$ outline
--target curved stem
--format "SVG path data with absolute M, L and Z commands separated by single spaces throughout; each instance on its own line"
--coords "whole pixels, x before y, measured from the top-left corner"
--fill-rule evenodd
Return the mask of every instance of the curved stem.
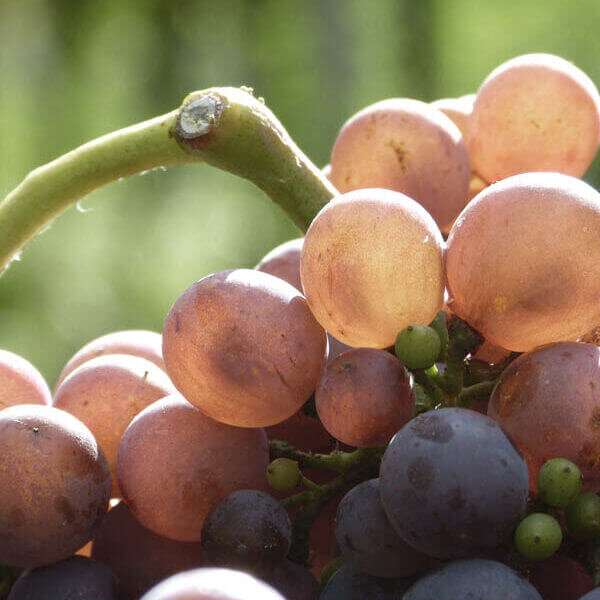
M 94 190 L 112 181 L 154 168 L 203 161 L 248 179 L 262 189 L 283 208 L 299 227 L 305 230 L 322 207 L 337 191 L 296 145 L 270 110 L 245 89 L 229 88 L 213 88 L 187 96 L 180 108 L 167 114 L 98 138 L 33 171 L 0 204 L 0 269 L 4 269 L 29 241 L 69 206 Z
M 194 161 L 192 157 L 181 148 L 169 133 L 176 123 L 178 110 L 98 138 L 29 173 L 22 183 L 5 198 L 0 205 L 0 267 L 6 267 L 23 246 L 69 206 L 97 188 L 117 179 L 160 166 L 168 166 Z

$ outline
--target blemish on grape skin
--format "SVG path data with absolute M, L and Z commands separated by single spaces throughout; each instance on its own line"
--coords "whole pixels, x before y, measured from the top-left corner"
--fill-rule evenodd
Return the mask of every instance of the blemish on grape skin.
M 596 407 L 592 412 L 591 419 L 590 417 L 589 424 L 590 428 L 594 430 L 599 430 L 600 428 L 600 407 Z
M 413 420 L 410 425 L 413 432 L 420 438 L 439 443 L 446 443 L 451 440 L 454 434 L 450 425 L 444 422 L 435 414 L 429 414 Z
M 412 486 L 418 490 L 425 491 L 429 489 L 435 477 L 434 467 L 428 459 L 420 457 L 412 461 L 407 470 L 407 477 Z

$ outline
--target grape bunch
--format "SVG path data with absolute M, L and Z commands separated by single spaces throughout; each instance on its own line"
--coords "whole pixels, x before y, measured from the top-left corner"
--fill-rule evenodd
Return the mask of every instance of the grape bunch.
M 216 272 L 195 282 L 172 303 L 161 333 L 138 330 L 112 332 L 88 343 L 67 362 L 52 392 L 33 364 L 9 351 L 0 351 L 0 597 L 9 600 L 92 598 L 99 600 L 590 600 L 600 598 L 600 269 L 600 194 L 582 179 L 600 145 L 600 97 L 592 81 L 574 65 L 556 56 L 534 54 L 514 58 L 492 71 L 475 94 L 428 103 L 406 98 L 385 99 L 361 110 L 343 125 L 322 174 L 339 192 L 316 216 L 304 236 L 273 249 L 255 267 Z

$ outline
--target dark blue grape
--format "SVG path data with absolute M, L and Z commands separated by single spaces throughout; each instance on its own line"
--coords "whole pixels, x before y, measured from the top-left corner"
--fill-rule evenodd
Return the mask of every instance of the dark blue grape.
M 255 490 L 238 490 L 225 497 L 213 510 L 204 522 L 201 542 L 208 561 L 215 565 L 241 569 L 250 568 L 285 558 L 291 546 L 291 524 L 286 511 L 279 502 L 266 493 Z
M 319 585 L 312 573 L 304 567 L 288 560 L 284 560 L 274 564 L 268 570 L 261 572 L 259 571 L 254 574 L 267 583 L 288 600 L 317 600 Z
M 410 583 L 406 580 L 379 578 L 356 572 L 352 567 L 345 565 L 333 575 L 320 595 L 319 600 L 403 600 L 403 595 Z
M 532 585 L 507 566 L 496 561 L 477 559 L 454 561 L 426 575 L 417 581 L 404 595 L 403 600 L 461 600 L 465 599 L 474 600 L 543 600 L 539 594 Z
M 458 408 L 448 408 L 419 415 L 399 431 L 389 444 L 383 459 L 380 474 L 380 490 L 383 507 L 397 533 L 410 545 L 429 556 L 445 559 L 481 555 L 484 551 L 494 549 L 509 541 L 513 531 L 525 512 L 528 493 L 528 475 L 525 463 L 495 421 L 474 411 Z
M 7 600 L 72 600 L 76 599 L 117 600 L 116 585 L 111 570 L 101 563 L 81 556 L 76 556 L 51 565 L 38 568 L 27 572 L 20 577 L 14 585 Z
M 373 479 L 361 483 L 348 492 L 339 504 L 336 520 L 336 541 L 346 561 L 352 564 L 357 571 L 380 577 L 408 577 L 431 565 L 432 559 L 414 550 L 399 537 L 390 524 L 381 504 L 379 490 L 379 479 Z

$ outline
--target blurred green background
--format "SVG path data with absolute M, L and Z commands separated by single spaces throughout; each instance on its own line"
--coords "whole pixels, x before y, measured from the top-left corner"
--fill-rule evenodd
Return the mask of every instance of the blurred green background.
M 540 51 L 556 53 L 574 62 L 600 84 L 600 4 L 599 0 L 474 2 L 470 0 L 217 0 L 0 0 L 0 196 L 7 194 L 29 170 L 91 138 L 175 108 L 187 92 L 215 85 L 249 85 L 262 95 L 306 153 L 319 165 L 325 164 L 339 127 L 350 115 L 367 104 L 390 96 L 408 96 L 426 100 L 474 92 L 490 70 L 513 55 Z M 205 166 L 192 166 L 130 178 L 93 194 L 62 217 L 26 250 L 21 261 L 13 264 L 0 283 L 0 346 L 25 355 L 53 382 L 64 361 L 86 341 L 112 330 L 131 328 L 161 329 L 167 308 L 190 283 L 210 272 L 241 266 L 252 267 L 272 247 L 299 234 L 287 218 L 250 184 Z M 600 182 L 600 169 L 596 163 L 587 179 Z

